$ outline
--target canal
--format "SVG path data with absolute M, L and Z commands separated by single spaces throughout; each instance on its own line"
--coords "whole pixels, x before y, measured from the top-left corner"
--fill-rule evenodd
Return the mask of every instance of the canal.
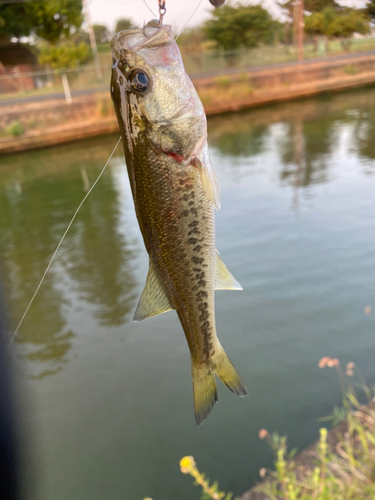
M 250 397 L 240 400 L 219 383 L 219 403 L 200 430 L 194 424 L 189 352 L 175 311 L 137 324 L 131 320 L 147 274 L 148 260 L 136 221 L 122 150 L 118 149 L 104 174 L 79 213 L 60 250 L 55 261 L 14 342 L 17 380 L 22 389 L 19 404 L 23 434 L 27 436 L 26 456 L 31 490 L 37 500 L 140 500 L 147 496 L 157 500 L 194 500 L 201 496 L 189 478 L 179 472 L 179 459 L 185 455 L 193 455 L 199 467 L 223 489 L 239 495 L 259 479 L 259 468 L 272 466 L 272 454 L 257 435 L 261 427 L 287 435 L 290 445 L 301 449 L 318 437 L 319 417 L 329 414 L 341 399 L 336 372 L 317 368 L 322 356 L 338 357 L 342 365 L 354 360 L 369 385 L 375 381 L 375 311 L 365 315 L 366 305 L 375 308 L 375 89 L 369 88 L 336 95 L 292 102 L 208 119 L 210 153 L 222 188 L 222 209 L 217 214 L 217 247 L 225 263 L 244 288 L 242 292 L 220 291 L 216 293 L 216 317 L 219 338 L 247 385 Z M 72 215 L 104 165 L 117 140 L 115 135 L 49 149 L 0 158 L 0 244 L 6 297 L 12 328 L 18 323 Z

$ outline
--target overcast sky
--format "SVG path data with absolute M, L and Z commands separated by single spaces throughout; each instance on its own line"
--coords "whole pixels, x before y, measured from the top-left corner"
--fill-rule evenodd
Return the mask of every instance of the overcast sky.
M 131 17 L 138 26 L 142 26 L 144 21 L 147 22 L 154 17 L 146 6 L 143 0 L 87 0 L 88 5 L 93 23 L 106 24 L 110 29 L 114 28 L 116 19 L 123 17 Z M 176 32 L 176 28 L 181 29 L 191 15 L 198 4 L 200 0 L 166 0 L 167 13 L 164 19 L 165 23 L 171 24 Z M 201 23 L 210 17 L 210 12 L 213 8 L 208 0 L 201 0 L 200 6 L 189 23 L 189 26 L 195 26 Z M 266 8 L 276 17 L 281 14 L 279 9 L 276 0 L 243 0 L 242 3 L 251 4 L 261 3 Z M 340 4 L 362 7 L 366 4 L 366 0 L 341 0 Z M 157 18 L 158 8 L 158 0 L 145 0 Z M 233 1 L 227 0 L 227 3 L 233 3 Z

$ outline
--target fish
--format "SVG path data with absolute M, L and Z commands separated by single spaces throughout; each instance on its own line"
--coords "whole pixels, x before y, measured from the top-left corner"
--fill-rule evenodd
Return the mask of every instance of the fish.
M 247 390 L 217 337 L 215 321 L 214 289 L 242 290 L 241 286 L 225 266 L 215 246 L 215 209 L 220 209 L 220 187 L 210 159 L 207 143 L 207 122 L 202 103 L 185 69 L 170 25 L 159 25 L 158 20 L 152 20 L 141 29 L 129 29 L 117 33 L 111 42 L 112 60 L 111 95 L 120 130 L 136 214 L 149 259 L 149 268 L 145 285 L 135 312 L 134 321 L 141 321 L 174 309 L 177 313 L 190 349 L 195 420 L 198 427 L 204 422 L 218 399 L 215 375 L 233 392 L 243 397 L 247 395 Z

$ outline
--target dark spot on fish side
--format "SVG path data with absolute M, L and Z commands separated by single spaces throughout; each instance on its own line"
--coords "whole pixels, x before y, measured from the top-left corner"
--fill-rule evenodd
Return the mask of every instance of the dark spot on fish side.
M 203 311 L 200 315 L 199 317 L 199 321 L 204 321 L 208 319 L 209 317 L 209 313 L 207 311 Z
M 191 213 L 196 216 L 198 215 L 198 212 L 196 208 L 192 207 L 190 210 Z
M 194 204 L 193 200 L 192 202 L 191 200 L 188 204 L 189 206 L 193 206 Z
M 203 248 L 202 247 L 201 245 L 198 245 L 192 249 L 194 250 L 192 251 L 197 252 L 201 252 L 199 251 Z
M 192 259 L 191 259 L 194 264 L 202 264 L 204 261 L 204 259 L 199 257 L 193 256 Z
M 198 228 L 195 227 L 189 231 L 188 234 L 189 236 L 193 234 L 200 234 L 200 232 Z
M 192 222 L 189 224 L 189 227 L 194 227 L 198 225 L 198 221 L 196 220 Z
M 201 280 L 201 279 L 205 278 L 205 272 L 201 272 L 200 274 L 196 274 L 196 278 L 197 280 Z
M 184 210 L 182 213 L 183 218 L 184 217 L 187 217 L 189 213 L 188 210 Z
M 202 279 L 198 281 L 198 285 L 201 289 L 202 288 L 206 287 L 206 281 Z
M 208 307 L 208 303 L 206 302 L 199 304 L 198 309 L 199 310 L 202 312 L 206 310 Z
M 196 295 L 197 298 L 201 298 L 205 297 L 206 298 L 208 297 L 208 293 L 206 291 L 200 290 L 202 291 L 199 291 Z
M 198 240 L 195 238 L 189 238 L 187 241 L 188 244 L 194 245 L 196 244 Z

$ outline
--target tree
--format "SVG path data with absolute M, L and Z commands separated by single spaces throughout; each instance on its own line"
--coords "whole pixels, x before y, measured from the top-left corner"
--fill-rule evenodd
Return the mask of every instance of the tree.
M 99 43 L 104 43 L 109 41 L 110 37 L 108 29 L 105 25 L 95 24 L 94 23 L 93 28 L 96 42 Z
M 280 23 L 272 19 L 268 11 L 259 5 L 249 6 L 238 4 L 236 7 L 225 5 L 219 9 L 212 11 L 212 19 L 208 20 L 205 25 L 205 31 L 207 38 L 213 40 L 219 45 L 227 49 L 233 49 L 242 46 L 255 47 L 262 43 L 272 43 L 275 29 Z
M 65 42 L 64 44 L 53 45 L 49 44 L 44 44 L 40 49 L 39 62 L 42 66 L 46 64 L 52 68 L 56 69 L 67 68 L 74 68 L 80 63 L 85 62 L 89 57 L 90 53 L 89 46 L 83 42 L 82 42 L 77 45 Z
M 201 26 L 197 26 L 199 27 L 188 28 L 184 30 L 178 38 L 177 42 L 181 51 L 183 51 L 184 55 L 200 54 L 202 51 L 204 42 L 206 41 L 205 34 Z
M 369 0 L 366 6 L 366 8 L 367 12 L 373 21 L 375 20 L 375 0 Z
M 69 35 L 74 28 L 79 28 L 83 22 L 82 7 L 82 0 L 45 0 L 42 2 L 0 3 L 0 17 L 4 20 L 4 24 L 0 30 L 1 37 L 16 37 L 27 36 L 34 34 L 52 43 L 56 43 L 62 35 Z
M 117 33 L 121 31 L 137 27 L 133 24 L 133 21 L 129 18 L 119 18 L 116 23 L 115 29 L 115 33 Z
M 364 11 L 356 9 L 344 8 L 337 10 L 331 7 L 327 7 L 322 12 L 315 12 L 305 18 L 305 31 L 312 35 L 324 35 L 330 38 L 340 39 L 345 52 L 349 50 L 352 37 L 354 33 L 364 34 L 368 34 L 370 30 L 369 15 Z
M 304 0 L 304 10 L 311 13 L 316 12 L 320 12 L 328 7 L 336 9 L 340 9 L 342 7 L 334 0 Z M 293 11 L 296 0 L 288 0 L 285 2 L 278 2 L 278 5 L 285 11 L 289 18 L 293 19 Z
M 317 11 L 308 16 L 306 16 L 304 22 L 304 26 L 305 32 L 313 36 L 327 36 L 328 29 L 330 24 L 336 16 L 335 10 L 330 7 L 325 9 L 321 12 Z
M 352 35 L 356 33 L 364 35 L 370 33 L 369 17 L 365 12 L 355 9 L 344 9 L 342 13 L 334 17 L 327 30 L 327 35 L 333 38 L 341 39 L 342 45 L 345 51 L 349 51 Z

